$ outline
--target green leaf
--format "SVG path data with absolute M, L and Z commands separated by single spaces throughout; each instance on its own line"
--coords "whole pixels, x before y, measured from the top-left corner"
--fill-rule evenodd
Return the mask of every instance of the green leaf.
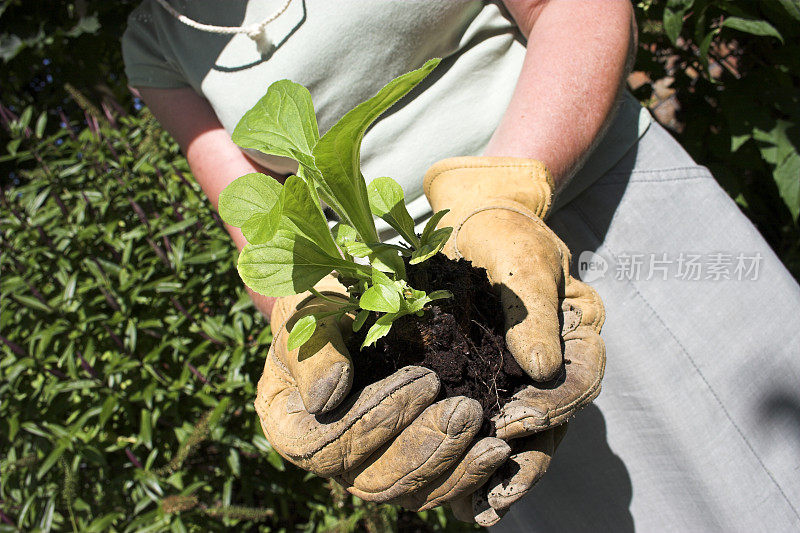
M 262 244 L 268 242 L 274 235 L 280 225 L 283 208 L 283 198 L 280 197 L 269 213 L 259 213 L 250 217 L 241 227 L 242 233 L 250 244 Z
M 379 177 L 372 181 L 367 188 L 369 203 L 372 213 L 385 221 L 393 228 L 411 245 L 415 247 L 419 247 L 419 239 L 414 233 L 414 222 L 407 210 L 403 191 L 401 186 L 394 180 L 388 177 Z
M 374 344 L 376 341 L 389 333 L 393 320 L 398 317 L 392 313 L 381 316 L 370 328 L 362 344 L 362 348 Z
M 149 410 L 143 409 L 140 412 L 140 428 L 139 437 L 142 443 L 148 448 L 152 448 L 152 425 L 151 414 Z
M 442 218 L 449 212 L 449 209 L 445 209 L 437 212 L 433 214 L 426 224 L 421 237 L 421 243 L 423 244 L 430 240 L 431 236 Z
M 71 301 L 75 293 L 76 288 L 77 284 L 77 274 L 73 274 L 68 280 L 64 287 L 63 298 L 65 302 Z
M 795 220 L 796 220 L 800 211 L 800 156 L 793 142 L 796 127 L 791 121 L 777 120 L 772 130 L 753 129 L 753 138 L 758 144 L 761 155 L 764 161 L 774 166 L 773 177 L 781 197 Z
M 395 313 L 399 311 L 401 306 L 401 300 L 400 295 L 395 285 L 377 284 L 370 287 L 364 292 L 359 301 L 360 307 L 365 310 L 391 313 Z
M 116 520 L 124 518 L 124 513 L 110 513 L 95 519 L 87 526 L 86 531 L 89 533 L 109 531 L 111 526 Z
M 675 10 L 668 7 L 664 9 L 663 21 L 664 29 L 667 36 L 673 44 L 677 44 L 677 40 L 683 27 L 683 17 L 686 11 L 682 10 Z
M 331 230 L 331 232 L 337 245 L 343 248 L 345 247 L 347 242 L 357 241 L 358 234 L 353 227 L 339 222 Z
M 29 125 L 32 118 L 33 110 L 32 106 L 27 106 L 23 111 L 17 121 L 17 126 L 20 130 L 24 130 Z
M 287 341 L 287 347 L 290 351 L 298 348 L 307 342 L 313 334 L 316 328 L 316 318 L 312 315 L 306 315 L 297 321 L 292 328 Z
M 227 223 L 235 227 L 240 227 L 254 215 L 262 214 L 269 214 L 278 201 L 282 187 L 275 179 L 260 173 L 250 173 L 236 179 L 225 188 L 220 195 L 218 209 L 220 217 Z
M 22 141 L 21 137 L 16 139 L 12 139 L 8 144 L 7 142 L 6 149 L 12 157 L 17 155 L 17 151 Z
M 800 21 L 800 0 L 778 0 L 778 1 L 787 13 L 796 21 Z
M 95 34 L 101 27 L 97 14 L 97 13 L 80 18 L 76 25 L 64 34 L 73 38 L 78 37 L 84 34 Z
M 787 155 L 777 166 L 773 172 L 773 177 L 779 191 L 781 197 L 791 213 L 793 220 L 798 221 L 798 216 L 800 213 L 800 156 L 796 151 Z
M 369 310 L 362 309 L 356 316 L 353 323 L 352 328 L 354 332 L 358 332 L 363 326 L 365 322 L 369 315 Z
M 381 243 L 363 243 L 359 241 L 346 241 L 342 248 L 350 255 L 354 257 L 368 257 L 371 266 L 383 272 L 388 272 L 396 274 L 401 278 L 405 278 L 405 266 L 403 260 L 398 254 L 398 250 L 395 246 Z
M 47 120 L 47 111 L 41 113 L 37 120 L 35 127 L 35 134 L 37 138 L 42 138 L 46 126 Z
M 412 296 L 403 302 L 403 307 L 402 314 L 410 314 L 419 312 L 432 300 L 422 291 L 414 290 Z
M 309 289 L 326 275 L 335 269 L 352 276 L 365 276 L 368 268 L 329 255 L 316 244 L 306 238 L 291 231 L 279 229 L 271 240 L 265 244 L 245 246 L 238 259 L 238 271 L 245 284 L 258 293 L 269 296 L 285 296 L 299 293 Z
M 312 197 L 309 185 L 303 180 L 296 176 L 290 176 L 285 182 L 282 193 L 283 213 L 293 224 L 297 231 L 316 244 L 331 256 L 339 256 L 339 251 L 334 241 L 326 220 L 316 200 Z
M 160 238 L 164 236 L 168 236 L 182 231 L 191 226 L 197 222 L 197 217 L 192 217 L 182 221 L 172 224 L 160 231 L 155 235 L 155 238 Z
M 783 37 L 777 29 L 768 22 L 763 20 L 747 19 L 733 16 L 725 18 L 721 25 L 722 27 L 726 27 L 747 33 L 760 36 L 769 36 L 777 38 L 782 44 L 784 41 Z
M 739 135 L 731 135 L 731 149 L 730 147 L 731 152 L 736 152 L 744 144 L 752 138 L 752 135 L 749 133 L 745 134 Z
M 1 57 L 6 64 L 17 55 L 22 50 L 26 47 L 26 43 L 16 35 L 12 34 L 2 33 L 0 36 L 0 59 Z
M 60 443 L 54 447 L 42 463 L 37 471 L 36 478 L 41 479 L 55 464 L 63 454 L 67 448 L 66 443 Z
M 233 140 L 238 146 L 257 150 L 263 153 L 289 157 L 308 167 L 314 168 L 313 149 L 319 139 L 318 127 L 310 93 L 306 88 L 299 84 L 286 80 L 282 80 L 272 83 L 266 93 L 255 106 L 246 112 L 237 124 L 232 135 Z
M 99 416 L 98 425 L 101 429 L 104 426 L 113 413 L 116 408 L 118 404 L 118 400 L 113 396 L 108 396 L 103 403 L 102 410 Z
M 432 257 L 440 251 L 444 246 L 452 233 L 453 229 L 452 227 L 447 227 L 445 228 L 441 228 L 433 232 L 429 239 L 418 249 L 413 252 L 409 263 L 413 265 L 424 261 Z
M 213 428 L 219 423 L 226 411 L 231 399 L 227 397 L 220 400 L 211 413 L 208 418 L 208 427 Z
M 365 182 L 360 169 L 360 148 L 365 131 L 373 121 L 426 77 L 441 60 L 432 59 L 419 69 L 403 75 L 391 81 L 373 97 L 350 111 L 321 138 L 314 148 L 313 153 L 315 162 L 324 179 L 319 185 L 322 193 L 326 200 L 345 222 L 357 230 L 364 242 L 379 241 L 369 206 Z
M 48 500 L 45 506 L 39 525 L 38 531 L 42 531 L 46 533 L 49 533 L 51 529 L 54 516 L 55 506 L 55 496 L 51 496 Z
M 452 298 L 453 294 L 449 291 L 445 290 L 437 290 L 428 294 L 428 298 L 432 301 L 440 299 Z
M 373 268 L 372 270 L 371 277 L 372 283 L 375 284 L 394 285 L 394 281 L 385 274 L 379 270 Z
M 708 54 L 710 46 L 720 31 L 718 28 L 711 31 L 705 35 L 699 46 L 699 56 L 707 75 L 708 79 L 714 81 L 709 71 L 709 63 Z

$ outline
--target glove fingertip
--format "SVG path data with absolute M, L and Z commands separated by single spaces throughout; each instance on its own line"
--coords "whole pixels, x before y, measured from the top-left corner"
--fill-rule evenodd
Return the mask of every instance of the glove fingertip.
M 472 499 L 474 517 L 474 521 L 479 525 L 485 527 L 489 527 L 496 524 L 506 513 L 508 509 L 494 509 L 489 503 L 485 488 L 474 493 Z
M 344 360 L 331 365 L 327 371 L 317 379 L 313 386 L 307 389 L 303 398 L 304 405 L 307 411 L 312 414 L 320 414 L 328 412 L 337 407 L 350 391 L 353 380 L 351 365 Z
M 539 340 L 527 343 L 521 342 L 516 342 L 517 339 L 513 338 L 507 339 L 511 351 L 525 372 L 536 382 L 545 382 L 556 378 L 561 371 L 563 359 L 560 343 L 546 343 Z

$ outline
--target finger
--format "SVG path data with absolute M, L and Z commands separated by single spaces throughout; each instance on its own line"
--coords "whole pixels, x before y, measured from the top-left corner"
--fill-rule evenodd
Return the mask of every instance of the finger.
M 496 438 L 488 437 L 475 443 L 457 465 L 422 489 L 400 499 L 394 502 L 407 509 L 418 511 L 430 509 L 473 492 L 487 481 L 492 474 L 508 459 L 511 449 L 505 441 Z
M 496 524 L 505 514 L 508 510 L 496 510 L 488 503 L 485 487 L 482 487 L 473 493 L 450 502 L 451 509 L 455 517 L 462 522 L 475 523 L 484 527 L 489 527 Z
M 280 454 L 292 463 L 323 477 L 338 475 L 357 466 L 419 416 L 435 399 L 439 391 L 439 381 L 434 372 L 421 367 L 410 366 L 401 369 L 390 376 L 366 387 L 356 395 L 352 395 L 341 405 L 325 415 L 314 415 L 305 410 L 297 388 L 293 386 L 285 369 L 278 363 L 271 349 L 260 381 L 255 406 L 267 439 Z
M 538 217 L 518 204 L 497 199 L 493 206 L 476 211 L 455 228 L 451 253 L 462 256 L 477 266 L 486 269 L 490 280 L 499 290 L 505 315 L 507 345 L 521 367 L 536 381 L 547 381 L 557 376 L 562 366 L 562 356 L 559 317 L 559 291 L 569 260 L 569 253 L 566 248 Z
M 561 380 L 553 386 L 545 387 L 529 386 L 515 394 L 511 401 L 505 405 L 502 412 L 493 419 L 498 437 L 506 440 L 520 437 L 541 431 L 561 424 L 570 418 L 577 411 L 593 401 L 599 394 L 605 367 L 605 346 L 599 335 L 589 326 L 581 326 L 564 336 L 565 356 L 565 368 Z
M 490 506 L 497 510 L 506 510 L 515 502 L 527 494 L 534 485 L 545 473 L 550 464 L 555 447 L 555 428 L 529 437 L 522 442 L 515 441 L 515 447 L 509 459 L 492 477 L 488 485 L 487 498 Z
M 472 497 L 472 503 L 474 516 L 474 520 L 479 526 L 488 527 L 495 525 L 506 513 L 508 509 L 494 509 L 488 502 L 485 486 L 474 493 Z
M 338 305 L 330 301 L 316 297 L 309 292 L 278 299 L 272 311 L 271 323 L 276 334 L 272 344 L 276 346 L 276 357 L 287 369 L 299 391 L 306 410 L 311 413 L 323 413 L 329 411 L 339 404 L 350 391 L 352 384 L 352 361 L 343 340 L 341 331 L 349 331 L 351 319 L 347 314 L 339 321 L 334 315 L 318 320 L 315 330 L 311 338 L 301 348 L 289 351 L 286 345 L 290 332 L 299 318 L 312 314 L 320 314 L 336 310 Z M 346 289 L 333 276 L 327 276 L 315 285 L 315 289 L 329 299 L 346 301 Z
M 605 319 L 605 310 L 601 299 L 596 290 L 587 284 L 569 276 L 565 288 L 565 295 L 562 305 L 563 318 L 562 335 L 569 333 L 581 325 L 589 326 L 599 334 Z
M 479 430 L 482 422 L 482 409 L 477 401 L 464 397 L 451 397 L 431 405 L 389 444 L 380 450 L 354 470 L 345 473 L 336 479 L 345 486 L 349 492 L 367 501 L 388 502 L 418 490 L 438 477 L 460 458 Z
M 351 319 L 346 316 L 340 319 L 335 316 L 330 316 L 318 320 L 314 332 L 309 340 L 299 348 L 288 351 L 287 342 L 289 333 L 299 319 L 310 314 L 321 314 L 337 309 L 335 304 L 317 299 L 311 299 L 309 303 L 303 304 L 280 328 L 273 341 L 277 361 L 284 364 L 298 389 L 306 410 L 311 413 L 325 413 L 337 406 L 350 391 L 353 379 L 351 358 L 343 340 L 341 332 L 347 328 Z

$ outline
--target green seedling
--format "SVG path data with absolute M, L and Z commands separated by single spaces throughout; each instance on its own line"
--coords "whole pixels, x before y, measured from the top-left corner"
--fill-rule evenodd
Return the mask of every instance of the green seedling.
M 440 62 L 434 58 L 418 69 L 392 80 L 373 97 L 353 108 L 321 138 L 309 90 L 287 79 L 273 83 L 258 103 L 243 116 L 231 137 L 239 146 L 294 159 L 299 163 L 297 175 L 291 176 L 282 184 L 271 177 L 260 173 L 247 174 L 232 182 L 219 197 L 219 213 L 225 222 L 241 229 L 248 242 L 238 258 L 238 271 L 245 284 L 258 293 L 269 296 L 285 296 L 308 291 L 334 304 L 333 310 L 304 316 L 293 325 L 288 341 L 289 349 L 298 348 L 311 338 L 319 320 L 329 316 L 354 314 L 353 329 L 359 331 L 373 312 L 377 318 L 366 334 L 363 346 L 368 346 L 387 334 L 395 320 L 409 314 L 422 315 L 426 305 L 437 299 L 453 297 L 448 291 L 434 291 L 429 294 L 409 286 L 404 258 L 411 264 L 423 262 L 441 251 L 453 228 L 435 228 L 447 210 L 435 213 L 420 235 L 415 234 L 413 220 L 407 210 L 402 187 L 390 177 L 379 177 L 367 185 L 360 167 L 360 148 L 365 131 L 379 116 L 425 78 Z M 349 299 L 331 298 L 317 292 L 312 286 L 333 271 L 348 289 Z M 385 220 L 405 241 L 400 245 L 382 243 L 378 236 L 373 216 Z M 342 221 L 330 228 L 324 215 L 321 201 L 331 207 Z

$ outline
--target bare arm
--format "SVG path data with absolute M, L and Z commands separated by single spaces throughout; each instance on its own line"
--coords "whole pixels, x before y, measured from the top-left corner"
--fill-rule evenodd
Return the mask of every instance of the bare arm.
M 504 0 L 504 4 L 528 39 L 526 57 L 511 101 L 486 150 L 485 155 L 525 157 L 543 161 L 552 172 L 558 189 L 564 185 L 611 117 L 635 46 L 635 28 L 630 0 Z
M 282 177 L 263 168 L 245 156 L 243 152 L 231 141 L 230 136 L 219 122 L 213 110 L 206 100 L 191 89 L 162 89 L 144 87 L 137 89 L 159 123 L 175 138 L 186 157 L 193 174 L 216 210 L 219 196 L 226 186 L 241 175 L 253 172 L 263 172 L 278 178 Z M 275 299 L 248 290 L 258 309 L 268 317 Z M 239 250 L 247 243 L 240 229 L 226 225 L 228 231 Z

